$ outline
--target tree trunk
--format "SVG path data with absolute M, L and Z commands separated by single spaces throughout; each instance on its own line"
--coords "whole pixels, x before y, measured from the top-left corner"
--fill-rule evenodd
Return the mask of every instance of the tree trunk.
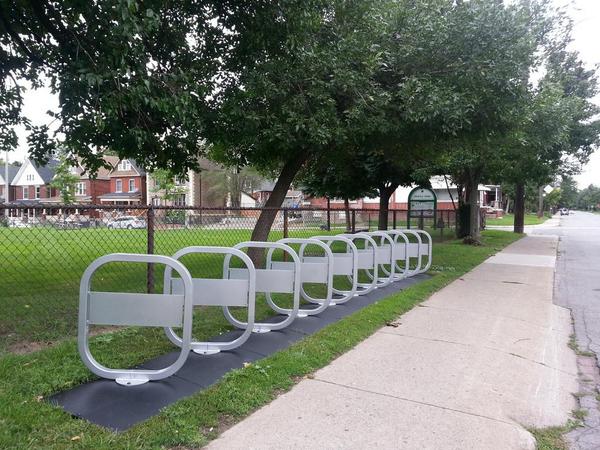
M 346 226 L 346 230 L 349 231 L 352 229 L 351 219 L 350 214 L 350 210 L 349 199 L 345 197 L 344 202 L 345 216 Z
M 389 205 L 389 201 L 391 196 L 398 186 L 397 184 L 389 186 L 382 186 L 379 188 L 379 192 L 380 202 L 379 207 L 378 230 L 387 230 L 388 226 Z
M 517 182 L 515 188 L 514 211 L 514 233 L 523 233 L 524 231 L 525 202 L 525 187 L 523 182 Z
M 470 237 L 473 242 L 479 242 L 481 237 L 480 228 L 480 211 L 479 204 L 478 177 L 472 174 L 469 177 L 466 188 L 468 197 L 468 202 L 470 205 L 469 221 Z
M 251 237 L 251 241 L 267 241 L 273 223 L 289 189 L 294 178 L 303 165 L 307 158 L 305 154 L 301 154 L 286 163 L 283 167 L 279 177 L 276 182 L 272 192 L 265 203 L 253 230 Z M 261 267 L 264 252 L 259 249 L 249 249 L 249 255 L 257 267 Z
M 538 203 L 537 216 L 538 218 L 542 218 L 544 214 L 544 187 L 540 186 L 538 190 Z

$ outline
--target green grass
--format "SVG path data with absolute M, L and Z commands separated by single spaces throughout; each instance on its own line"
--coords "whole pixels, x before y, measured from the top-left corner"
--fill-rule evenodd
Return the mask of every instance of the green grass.
M 147 235 L 145 230 L 109 230 L 105 228 L 64 230 L 43 227 L 35 228 L 0 228 L 0 304 L 2 311 L 0 315 L 0 355 L 8 351 L 23 350 L 30 348 L 32 343 L 45 345 L 76 334 L 79 281 L 86 267 L 97 257 L 114 252 L 147 253 Z M 246 229 L 215 229 L 195 228 L 191 229 L 162 229 L 155 232 L 155 253 L 169 255 L 186 246 L 200 245 L 231 246 L 241 241 L 250 240 L 251 231 Z M 113 264 L 100 270 L 94 282 L 94 289 L 144 291 L 146 284 L 146 265 L 138 266 Z M 193 273 L 216 277 L 221 276 L 222 258 L 215 256 L 187 258 L 186 263 Z M 306 237 L 330 233 L 317 228 L 294 229 L 290 227 L 289 237 Z M 155 271 L 155 288 L 159 292 L 162 282 L 162 272 L 158 266 Z M 269 238 L 274 241 L 283 237 L 282 231 L 273 231 Z M 435 239 L 440 240 L 440 231 L 430 230 Z M 451 230 L 443 230 L 447 239 L 452 236 Z M 336 228 L 331 234 L 344 232 Z
M 18 344 L 33 342 L 52 342 L 65 337 L 74 336 L 76 332 L 79 281 L 86 267 L 97 257 L 114 252 L 147 253 L 147 238 L 145 230 L 117 230 L 99 229 L 59 230 L 52 228 L 0 228 L 0 289 L 2 312 L 0 316 L 0 355 Z M 223 230 L 189 229 L 156 230 L 155 237 L 155 253 L 169 255 L 186 246 L 199 245 L 231 246 L 239 242 L 250 239 L 250 230 L 229 229 Z M 146 268 L 142 265 L 137 266 L 113 264 L 102 269 L 98 274 L 94 287 L 109 290 L 121 290 L 144 291 L 146 284 Z M 204 257 L 191 265 L 206 276 L 219 276 L 223 261 L 217 257 Z M 290 237 L 304 237 L 327 233 L 318 229 L 290 230 Z M 156 289 L 161 289 L 162 272 L 155 271 Z M 276 231 L 270 234 L 270 240 L 280 239 L 284 234 Z
M 506 214 L 501 218 L 496 219 L 488 218 L 486 220 L 486 224 L 496 226 L 512 226 L 514 223 L 514 214 Z M 546 215 L 542 218 L 538 218 L 536 214 L 526 214 L 524 222 L 525 225 L 537 225 L 545 222 L 550 216 Z
M 531 428 L 527 430 L 533 435 L 536 440 L 536 450 L 568 450 L 569 446 L 567 441 L 565 435 L 575 429 L 584 426 L 583 421 L 587 415 L 587 411 L 581 410 L 575 410 L 571 412 L 574 419 L 569 419 L 565 425 L 545 428 Z
M 68 414 L 44 401 L 45 397 L 94 378 L 79 360 L 74 339 L 68 339 L 50 348 L 26 355 L 7 354 L 0 358 L 0 448 L 13 449 L 27 448 L 56 449 L 70 448 L 109 449 L 195 447 L 203 445 L 216 436 L 220 424 L 237 421 L 291 387 L 299 379 L 322 367 L 387 323 L 398 317 L 520 236 L 507 232 L 487 231 L 483 233 L 483 245 L 479 247 L 466 246 L 457 241 L 435 244 L 433 269 L 431 278 L 367 307 L 276 354 L 228 374 L 217 385 L 165 408 L 161 413 L 121 434 L 116 434 L 82 420 L 74 419 Z M 121 367 L 133 365 L 173 349 L 159 329 L 130 328 L 91 339 L 91 350 L 103 363 Z M 214 335 L 222 326 L 200 315 L 199 320 L 205 320 L 203 330 L 197 329 L 198 339 Z

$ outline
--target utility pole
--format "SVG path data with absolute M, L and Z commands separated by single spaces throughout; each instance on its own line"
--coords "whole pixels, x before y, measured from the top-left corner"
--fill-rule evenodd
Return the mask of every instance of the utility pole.
M 9 152 L 10 151 L 6 150 L 5 155 L 5 176 L 4 174 L 5 182 L 5 186 L 4 203 L 7 204 L 9 203 L 9 192 L 10 194 L 9 187 L 10 187 L 9 182 L 9 175 L 8 156 Z M 9 208 L 5 209 L 5 218 L 9 219 L 8 218 L 9 212 Z

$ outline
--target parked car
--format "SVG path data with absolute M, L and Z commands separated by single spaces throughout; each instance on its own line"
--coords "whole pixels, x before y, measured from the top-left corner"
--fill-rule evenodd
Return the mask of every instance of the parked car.
M 569 215 L 570 212 L 569 209 L 565 208 L 561 208 L 560 210 L 560 214 L 561 216 L 564 215 Z
M 107 223 L 107 227 L 111 229 L 142 229 L 146 228 L 146 220 L 142 218 L 133 216 L 122 216 L 111 220 Z

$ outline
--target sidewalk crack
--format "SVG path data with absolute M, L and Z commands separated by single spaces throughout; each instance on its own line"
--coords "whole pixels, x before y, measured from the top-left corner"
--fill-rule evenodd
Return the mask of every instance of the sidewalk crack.
M 572 376 L 577 377 L 577 374 L 566 371 L 562 369 L 551 366 L 543 362 L 528 358 L 524 356 L 497 348 L 485 345 L 477 346 L 477 345 L 447 340 L 423 337 L 409 335 L 405 334 L 389 332 L 384 330 L 380 330 L 376 332 L 379 333 L 394 336 L 405 337 L 436 342 L 440 342 L 457 345 L 465 347 L 479 348 L 489 350 L 525 360 L 532 363 L 540 365 L 549 369 L 563 373 Z M 516 341 L 526 340 L 529 338 Z
M 318 378 L 314 378 L 313 381 L 317 381 L 323 383 L 332 385 L 361 392 L 395 399 L 421 405 L 435 408 L 447 411 L 451 411 L 470 416 L 482 418 L 488 420 L 513 426 L 518 428 L 519 425 L 511 421 L 476 413 L 461 410 L 412 399 L 404 397 L 383 393 L 346 385 Z

